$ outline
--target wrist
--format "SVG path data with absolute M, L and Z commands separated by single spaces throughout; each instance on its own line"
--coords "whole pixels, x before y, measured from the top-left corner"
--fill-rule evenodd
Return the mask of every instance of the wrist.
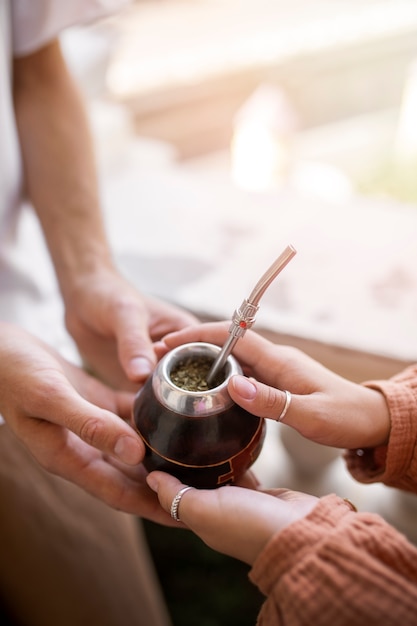
M 362 385 L 367 392 L 367 412 L 370 431 L 369 440 L 362 447 L 375 448 L 387 445 L 390 436 L 391 424 L 389 407 L 384 395 L 380 390 L 365 383 Z
M 55 268 L 61 292 L 65 303 L 71 303 L 71 301 L 78 299 L 86 290 L 90 290 L 93 285 L 98 285 L 103 280 L 103 276 L 108 275 L 115 272 L 113 260 L 109 251 L 106 246 L 101 247 L 96 245 L 83 250 L 78 254 L 76 250 L 69 250 L 67 254 L 62 254 L 59 260 L 55 264 Z

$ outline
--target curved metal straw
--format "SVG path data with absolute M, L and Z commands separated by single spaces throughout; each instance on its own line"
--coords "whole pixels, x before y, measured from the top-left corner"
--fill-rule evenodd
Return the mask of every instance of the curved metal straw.
M 262 276 L 255 286 L 248 299 L 244 300 L 239 309 L 235 310 L 232 319 L 232 323 L 229 329 L 230 336 L 223 346 L 212 366 L 207 377 L 207 382 L 209 386 L 214 382 L 217 376 L 223 368 L 238 339 L 244 335 L 247 329 L 251 327 L 254 323 L 256 314 L 259 308 L 259 302 L 266 290 L 276 277 L 295 255 L 296 251 L 292 245 L 288 245 L 285 249 L 270 267 Z

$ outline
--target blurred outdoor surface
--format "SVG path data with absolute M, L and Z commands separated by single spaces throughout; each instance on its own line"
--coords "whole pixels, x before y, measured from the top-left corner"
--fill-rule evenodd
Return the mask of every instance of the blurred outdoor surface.
M 125 103 L 133 114 L 136 130 L 144 135 L 174 143 L 181 156 L 201 154 L 227 147 L 232 134 L 234 117 L 239 108 L 258 86 L 264 83 L 273 84 L 283 90 L 297 113 L 300 130 L 370 113 L 399 113 L 406 84 L 416 52 L 417 9 L 414 0 L 306 0 L 299 0 L 289 3 L 278 0 L 187 0 L 180 1 L 160 0 L 135 3 L 115 18 L 107 21 L 94 30 L 96 47 L 80 38 L 71 52 L 89 89 L 97 85 L 104 77 L 107 96 L 115 101 Z M 92 71 L 88 72 L 88 59 L 98 59 L 100 47 L 104 51 L 106 44 L 109 64 L 105 73 L 98 78 L 96 65 L 92 62 Z M 373 120 L 370 132 L 390 132 L 393 119 L 388 115 Z

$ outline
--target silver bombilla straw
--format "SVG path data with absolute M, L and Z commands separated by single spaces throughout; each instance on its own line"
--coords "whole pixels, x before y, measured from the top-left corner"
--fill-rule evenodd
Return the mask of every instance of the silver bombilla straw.
M 221 349 L 210 370 L 207 377 L 207 382 L 209 386 L 214 383 L 216 378 L 223 368 L 236 343 L 254 323 L 256 314 L 259 308 L 259 302 L 266 290 L 276 277 L 295 255 L 296 251 L 292 245 L 288 245 L 285 249 L 259 280 L 248 298 L 244 300 L 239 308 L 235 310 L 229 330 L 229 337 Z

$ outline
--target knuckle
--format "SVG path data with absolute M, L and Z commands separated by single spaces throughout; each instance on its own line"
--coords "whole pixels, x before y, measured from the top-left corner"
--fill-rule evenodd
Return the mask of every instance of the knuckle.
M 35 385 L 32 386 L 30 394 L 24 394 L 22 397 L 22 405 L 25 410 L 37 416 L 43 415 L 46 406 L 50 405 L 51 399 L 59 396 L 61 388 L 60 381 L 52 375 L 47 375 L 43 376 L 39 376 Z
M 34 390 L 38 396 L 42 397 L 47 397 L 55 390 L 57 382 L 53 375 L 48 375 L 47 371 L 43 376 L 39 376 L 36 382 L 36 386 L 34 386 Z
M 80 438 L 89 445 L 96 446 L 100 439 L 102 429 L 100 420 L 96 418 L 89 418 L 84 421 L 81 427 L 79 433 Z
M 264 404 L 265 408 L 268 412 L 275 412 L 281 408 L 281 400 L 275 389 L 271 388 L 272 387 L 267 387 L 266 391 Z

